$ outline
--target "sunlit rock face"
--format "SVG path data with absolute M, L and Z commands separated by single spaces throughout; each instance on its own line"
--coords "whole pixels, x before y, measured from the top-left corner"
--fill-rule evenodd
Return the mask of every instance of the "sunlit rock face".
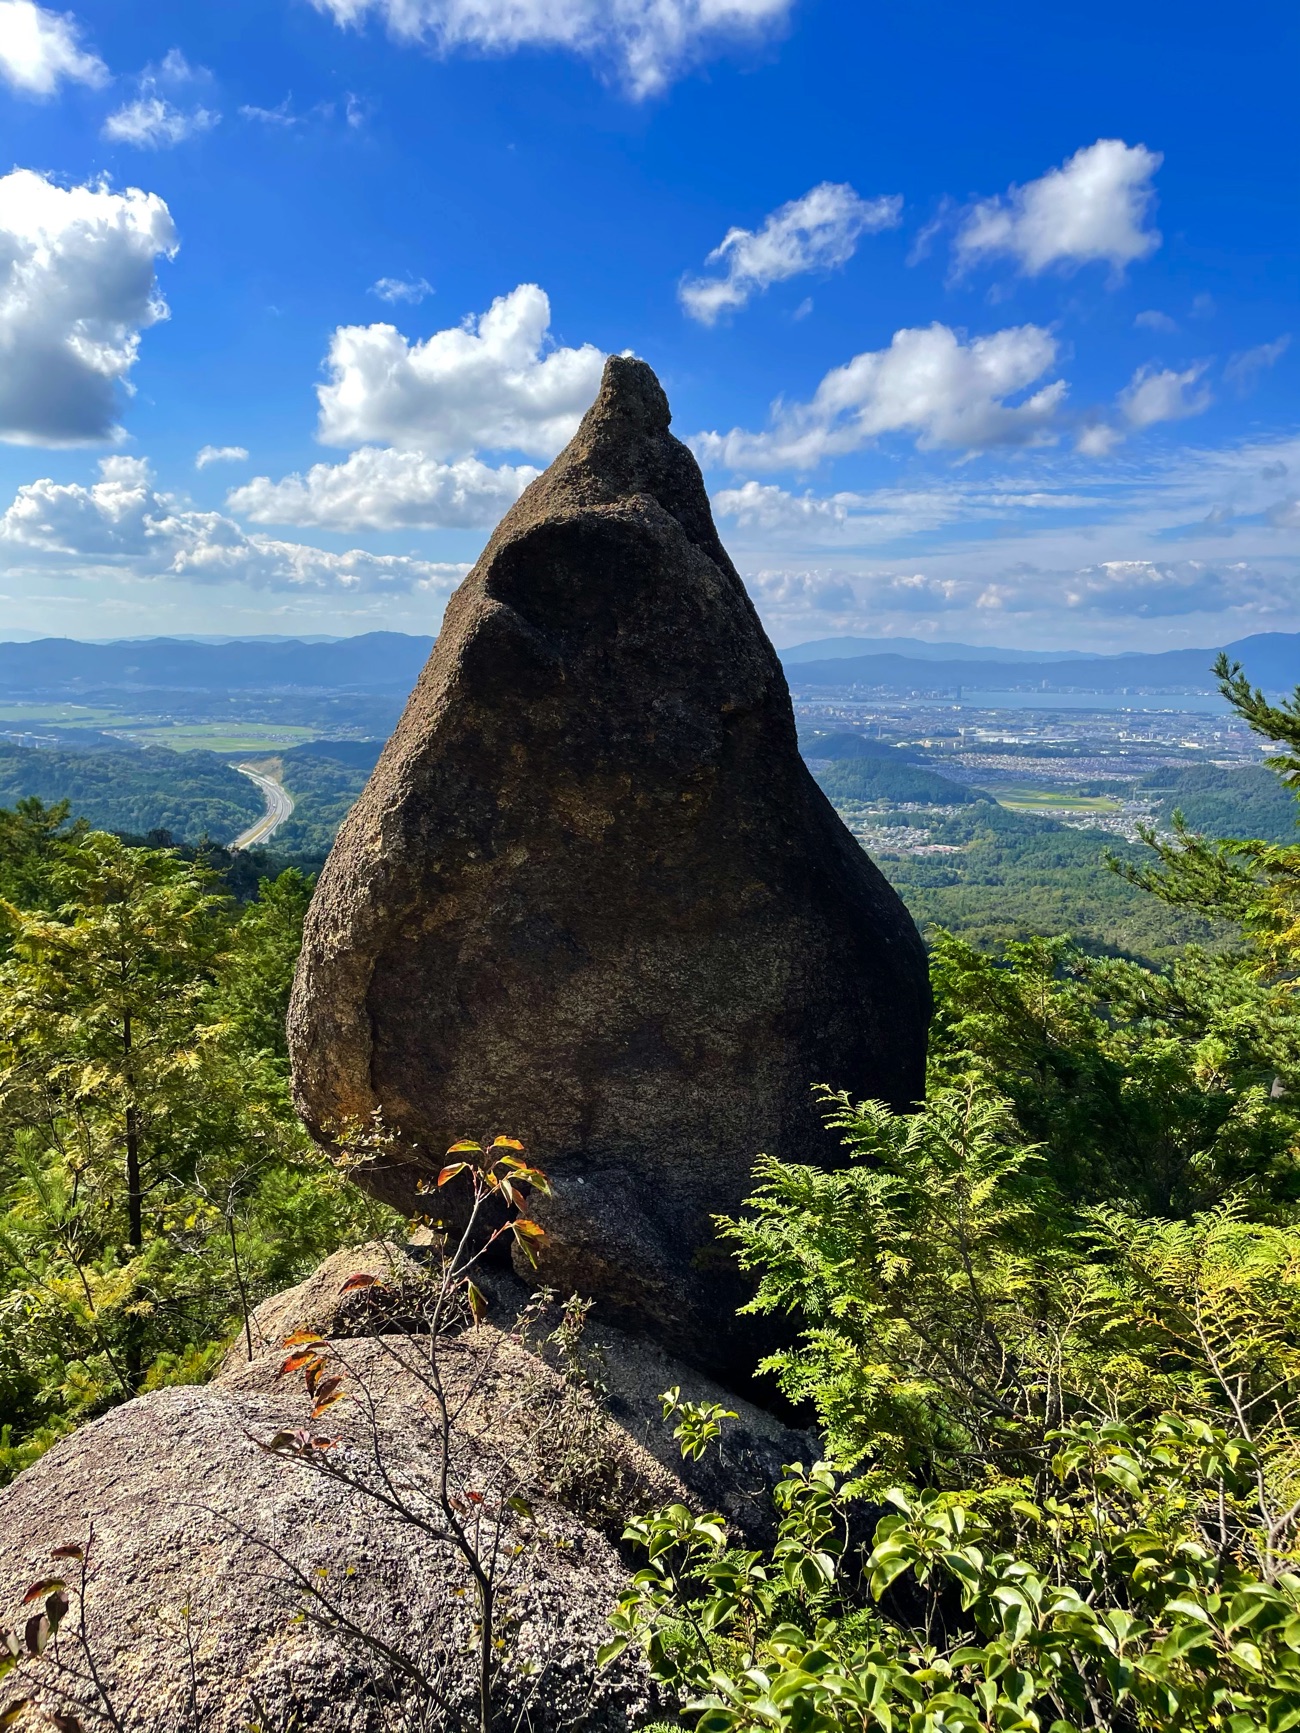
M 784 673 L 715 529 L 697 463 L 670 431 L 667 398 L 646 363 L 616 356 L 575 439 L 511 510 L 449 605 L 440 637 L 395 734 L 335 845 L 311 908 L 289 1022 L 297 1101 L 310 1127 L 327 1142 L 379 1112 L 394 1144 L 361 1175 L 371 1189 L 407 1210 L 431 1208 L 416 1188 L 455 1139 L 505 1133 L 521 1139 L 555 1187 L 534 1209 L 548 1235 L 540 1250 L 539 1280 L 597 1296 L 607 1316 L 639 1326 L 694 1363 L 733 1373 L 756 1349 L 733 1318 L 744 1287 L 716 1238 L 712 1217 L 741 1206 L 759 1152 L 826 1164 L 837 1158 L 809 1094 L 819 1081 L 904 1108 L 921 1096 L 930 1001 L 922 943 L 902 903 L 843 826 L 801 762 Z

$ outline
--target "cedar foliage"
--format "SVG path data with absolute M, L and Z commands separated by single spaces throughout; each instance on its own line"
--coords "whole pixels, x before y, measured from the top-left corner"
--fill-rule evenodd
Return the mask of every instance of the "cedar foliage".
M 827 1121 L 844 1139 L 838 1170 L 761 1159 L 748 1211 L 720 1228 L 758 1284 L 750 1310 L 786 1317 L 788 1345 L 766 1367 L 814 1420 L 824 1460 L 791 1467 L 776 1494 L 777 1542 L 768 1552 L 737 1551 L 718 1518 L 674 1506 L 633 1522 L 625 1537 L 646 1559 L 615 1613 L 607 1655 L 637 1643 L 699 1733 L 1064 1732 L 1084 1728 L 1239 1733 L 1300 1727 L 1300 845 L 1204 838 L 1185 826 L 1145 864 L 1115 863 L 1136 888 L 1238 933 L 1230 950 L 1185 950 L 1166 970 L 1088 956 L 1066 939 L 1014 942 L 995 958 L 946 933 L 933 940 L 937 1014 L 927 1103 L 909 1118 L 823 1089 Z M 1224 662 L 1222 687 L 1244 718 L 1283 749 L 1271 763 L 1300 794 L 1300 698 L 1276 708 Z
M 203 1380 L 250 1305 L 305 1275 L 327 1253 L 368 1230 L 375 1212 L 308 1141 L 289 1102 L 283 1017 L 311 884 L 292 870 L 262 884 L 256 901 L 240 906 L 209 867 L 174 850 L 131 847 L 116 837 L 67 823 L 66 810 L 24 801 L 0 825 L 0 1480 L 20 1470 L 67 1428 L 144 1388 Z

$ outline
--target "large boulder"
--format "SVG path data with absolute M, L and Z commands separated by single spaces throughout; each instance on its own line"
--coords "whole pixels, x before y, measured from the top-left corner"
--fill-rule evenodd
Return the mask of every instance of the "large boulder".
M 381 1116 L 387 1139 L 358 1177 L 404 1211 L 427 1208 L 415 1191 L 455 1139 L 495 1132 L 520 1137 L 555 1189 L 535 1210 L 547 1232 L 539 1274 L 557 1288 L 583 1290 L 696 1363 L 733 1374 L 754 1349 L 738 1342 L 731 1318 L 745 1291 L 714 1235 L 713 1216 L 741 1205 L 758 1153 L 829 1164 L 839 1153 L 820 1123 L 809 1090 L 819 1081 L 905 1109 L 921 1096 L 930 1001 L 923 945 L 902 903 L 842 824 L 802 762 L 782 668 L 716 532 L 696 461 L 670 433 L 668 401 L 647 364 L 612 357 L 599 396 L 568 448 L 507 514 L 450 604 L 433 654 L 365 792 L 342 829 L 310 908 L 289 1023 L 297 1104 L 316 1136 L 329 1143 Z

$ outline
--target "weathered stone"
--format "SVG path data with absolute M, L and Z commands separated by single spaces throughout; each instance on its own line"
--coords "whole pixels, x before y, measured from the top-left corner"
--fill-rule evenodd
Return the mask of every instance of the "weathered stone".
M 237 1370 L 265 1351 L 279 1347 L 290 1332 L 309 1331 L 328 1337 L 372 1336 L 386 1313 L 394 1324 L 405 1324 L 400 1302 L 405 1289 L 420 1289 L 429 1278 L 406 1249 L 392 1241 L 376 1241 L 336 1252 L 299 1284 L 263 1300 L 249 1315 L 247 1331 L 242 1330 L 223 1356 L 222 1373 Z M 344 1282 L 357 1273 L 377 1277 L 377 1287 L 342 1292 Z M 396 1317 L 388 1296 L 396 1299 Z
M 94 1540 L 86 1604 L 89 1656 L 75 1633 L 0 1683 L 0 1709 L 29 1696 L 47 1710 L 74 1709 L 87 1729 L 109 1724 L 95 1689 L 72 1675 L 94 1660 L 119 1724 L 130 1733 L 242 1733 L 254 1726 L 271 1733 L 385 1733 L 413 1727 L 465 1733 L 476 1725 L 473 1580 L 457 1552 L 348 1484 L 257 1448 L 283 1428 L 329 1429 L 341 1473 L 374 1481 L 379 1463 L 416 1514 L 428 1509 L 439 1462 L 426 1392 L 377 1341 L 347 1340 L 334 1349 L 332 1362 L 367 1399 L 345 1402 L 314 1423 L 299 1380 L 275 1377 L 284 1352 L 261 1358 L 215 1387 L 164 1389 L 117 1408 L 58 1445 L 0 1493 L 0 1624 L 22 1629 L 24 1590 L 56 1569 L 76 1586 L 77 1571 L 51 1562 L 54 1548 Z M 501 1726 L 530 1725 L 540 1733 L 620 1733 L 649 1719 L 654 1690 L 636 1659 L 603 1673 L 594 1660 L 628 1573 L 599 1526 L 541 1497 L 509 1543 L 523 1548 L 508 1571 L 510 1638 L 498 1690 Z M 529 1451 L 528 1408 L 544 1406 L 546 1369 L 522 1350 L 484 1330 L 447 1347 L 446 1373 L 452 1397 L 462 1399 L 490 1353 L 499 1350 L 490 1382 L 462 1426 L 455 1453 L 461 1480 L 483 1486 L 501 1454 Z M 628 1457 L 624 1493 L 639 1507 L 672 1490 L 669 1477 L 622 1439 Z M 323 1611 L 301 1585 L 317 1582 L 358 1636 L 301 1619 Z M 434 1701 L 382 1656 L 379 1644 L 402 1656 L 433 1688 Z M 401 1337 L 390 1346 L 414 1359 L 412 1346 Z
M 435 1513 L 443 1452 L 428 1381 L 428 1336 L 351 1334 L 364 1320 L 347 1317 L 348 1334 L 326 1346 L 330 1372 L 344 1376 L 345 1399 L 315 1421 L 300 1376 L 283 1375 L 284 1347 L 228 1362 L 210 1387 L 163 1389 L 122 1405 L 63 1441 L 0 1493 L 0 1626 L 23 1628 L 27 1586 L 56 1573 L 78 1586 L 76 1565 L 52 1561 L 53 1549 L 94 1539 L 83 1644 L 78 1607 L 58 1646 L 0 1679 L 0 1717 L 21 1698 L 78 1715 L 87 1729 L 110 1724 L 106 1700 L 125 1733 L 286 1733 L 309 1726 L 316 1733 L 467 1733 L 475 1726 L 474 1591 L 465 1559 L 410 1520 Z M 771 1542 L 771 1489 L 784 1462 L 813 1460 L 815 1444 L 645 1343 L 592 1326 L 561 1361 L 544 1319 L 526 1341 L 509 1324 L 527 1293 L 506 1271 L 495 1275 L 492 1321 L 440 1345 L 440 1383 L 457 1418 L 450 1456 L 452 1485 L 524 1497 L 506 1511 L 499 1725 L 550 1733 L 624 1733 L 661 1707 L 640 1658 L 630 1653 L 608 1669 L 595 1664 L 611 1612 L 631 1573 L 615 1546 L 629 1518 L 667 1501 L 723 1511 L 742 1543 Z M 348 1275 L 378 1266 L 387 1284 L 421 1280 L 398 1248 L 339 1252 L 307 1282 L 267 1303 L 262 1322 L 291 1329 L 323 1324 Z M 676 1384 L 687 1401 L 724 1403 L 737 1414 L 703 1462 L 684 1463 L 658 1395 Z M 331 1477 L 257 1447 L 283 1429 L 333 1437 Z M 365 1493 L 366 1485 L 397 1492 L 398 1511 Z M 336 1611 L 333 1618 L 303 1585 L 316 1583 Z M 574 1355 L 592 1376 L 574 1375 Z
M 742 1203 L 758 1153 L 828 1163 L 838 1159 L 809 1095 L 819 1081 L 904 1108 L 921 1095 L 930 999 L 922 943 L 900 900 L 843 826 L 801 761 L 783 671 L 715 530 L 697 464 L 670 432 L 665 394 L 644 362 L 611 358 L 599 397 L 569 447 L 509 512 L 449 605 L 438 643 L 369 785 L 341 832 L 312 903 L 289 1021 L 297 1103 L 323 1140 L 380 1112 L 399 1142 L 360 1177 L 403 1209 L 420 1208 L 415 1188 L 456 1138 L 503 1132 L 521 1138 L 556 1189 L 535 1211 L 547 1229 L 541 1279 L 587 1292 L 696 1363 L 734 1372 L 753 1347 L 737 1347 L 732 1314 L 744 1291 L 713 1233 L 712 1216 Z

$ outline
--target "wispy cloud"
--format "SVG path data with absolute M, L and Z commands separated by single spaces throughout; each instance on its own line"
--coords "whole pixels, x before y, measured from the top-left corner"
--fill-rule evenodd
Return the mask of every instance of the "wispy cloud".
M 211 83 L 210 75 L 203 69 L 192 68 L 179 49 L 172 49 L 159 66 L 147 68 L 139 77 L 137 97 L 108 116 L 103 127 L 103 136 L 112 142 L 153 149 L 172 147 L 212 129 L 220 122 L 220 113 L 196 101 L 184 106 L 173 99 L 188 87 Z
M 1272 367 L 1287 351 L 1292 340 L 1288 332 L 1273 341 L 1233 355 L 1225 365 L 1223 371 L 1223 380 L 1235 386 L 1241 395 L 1246 395 L 1253 389 L 1262 373 Z
M 411 279 L 382 277 L 372 285 L 369 292 L 390 304 L 418 304 L 435 292 L 432 285 L 425 278 Z
M 836 631 L 878 632 L 891 617 L 907 615 L 910 629 L 982 637 L 1010 632 L 1012 641 L 1104 648 L 1123 643 L 1135 619 L 1151 621 L 1151 645 L 1213 643 L 1264 629 L 1300 630 L 1300 599 L 1294 579 L 1300 545 L 1300 444 L 1299 438 L 1219 449 L 1184 447 L 1102 466 L 1059 451 L 1032 453 L 980 480 L 968 467 L 928 485 L 798 494 L 752 480 L 721 491 L 713 498 L 723 533 L 771 628 L 786 640 Z
M 812 271 L 841 267 L 852 257 L 861 235 L 899 226 L 903 200 L 895 195 L 862 200 L 850 185 L 824 182 L 769 214 L 758 231 L 734 226 L 705 261 L 723 268 L 718 274 L 684 278 L 678 289 L 684 311 L 701 323 L 712 326 L 724 314 L 741 308 L 772 284 Z
M 499 54 L 523 48 L 550 48 L 567 51 L 612 69 L 633 98 L 656 95 L 691 66 L 731 46 L 765 40 L 784 27 L 795 0 L 593 0 L 311 0 L 318 10 L 331 15 L 340 26 L 360 26 L 372 15 L 381 20 L 396 40 L 423 43 L 446 55 L 460 49 Z

